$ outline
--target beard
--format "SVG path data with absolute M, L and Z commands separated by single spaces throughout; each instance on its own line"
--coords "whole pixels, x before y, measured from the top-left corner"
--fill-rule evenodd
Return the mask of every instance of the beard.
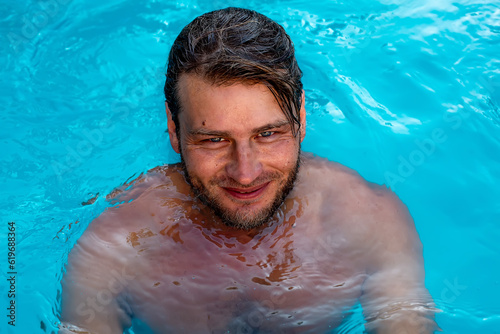
M 277 182 L 278 188 L 272 200 L 263 208 L 258 211 L 251 209 L 251 201 L 245 203 L 244 201 L 240 203 L 241 207 L 235 210 L 230 210 L 223 205 L 220 195 L 212 194 L 199 178 L 189 173 L 181 150 L 181 167 L 185 175 L 185 179 L 192 189 L 196 197 L 211 210 L 222 222 L 228 226 L 247 230 L 261 226 L 270 221 L 293 188 L 297 177 L 300 165 L 300 147 L 297 160 L 294 166 L 291 170 L 286 178 L 282 179 L 282 173 L 276 172 L 264 172 L 249 185 L 242 185 L 225 175 L 211 179 L 208 183 L 209 187 L 214 188 L 248 188 L 267 183 L 271 181 Z

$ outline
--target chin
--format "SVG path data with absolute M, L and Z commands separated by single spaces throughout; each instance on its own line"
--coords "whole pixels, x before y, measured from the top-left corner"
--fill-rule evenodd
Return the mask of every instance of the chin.
M 220 188 L 227 187 L 231 187 L 236 182 L 225 176 L 217 178 L 207 181 L 205 186 L 202 180 L 194 175 L 190 175 L 181 153 L 181 162 L 186 181 L 191 187 L 194 193 L 194 197 L 207 206 L 225 225 L 246 230 L 259 227 L 271 221 L 273 217 L 293 188 L 298 172 L 300 164 L 300 154 L 293 169 L 287 173 L 275 172 L 269 172 L 262 176 L 261 182 L 270 182 L 272 186 L 265 191 L 262 196 L 248 201 L 243 201 L 233 199 Z
M 222 210 L 218 212 L 212 208 L 221 219 L 225 225 L 241 229 L 249 230 L 255 228 L 262 226 L 271 221 L 278 207 L 274 208 L 271 204 L 268 208 L 261 209 L 257 213 L 256 210 L 248 209 L 241 209 L 233 211 L 226 210 Z

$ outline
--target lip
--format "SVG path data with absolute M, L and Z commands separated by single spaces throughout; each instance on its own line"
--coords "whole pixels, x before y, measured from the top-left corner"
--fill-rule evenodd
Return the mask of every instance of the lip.
M 223 187 L 224 190 L 232 197 L 242 200 L 252 200 L 258 198 L 265 190 L 269 184 L 271 182 L 267 182 L 267 183 L 250 188 L 229 188 Z

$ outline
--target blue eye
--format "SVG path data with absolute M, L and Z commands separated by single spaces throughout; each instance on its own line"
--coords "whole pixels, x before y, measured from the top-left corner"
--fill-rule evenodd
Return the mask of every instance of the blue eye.
M 212 138 L 208 139 L 210 142 L 217 143 L 221 142 L 223 139 L 224 138 L 218 137 L 216 138 Z
M 259 134 L 262 137 L 269 137 L 275 133 L 274 131 L 266 131 Z

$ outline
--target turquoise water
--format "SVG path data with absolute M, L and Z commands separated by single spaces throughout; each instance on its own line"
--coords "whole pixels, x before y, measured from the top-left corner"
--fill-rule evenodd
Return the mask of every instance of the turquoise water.
M 498 1 L 321 1 L 217 1 L 107 1 L 56 0 L 50 1 L 3 1 L 0 5 L 0 34 L 2 77 L 0 84 L 0 133 L 1 229 L 0 262 L 2 275 L 0 309 L 7 308 L 7 222 L 15 221 L 17 229 L 16 328 L 7 327 L 6 311 L 0 312 L 0 333 L 56 333 L 60 282 L 67 254 L 91 220 L 108 206 L 102 197 L 126 180 L 160 164 L 179 161 L 168 143 L 162 93 L 164 67 L 169 47 L 182 27 L 202 12 L 230 5 L 256 9 L 283 24 L 295 42 L 298 60 L 303 70 L 308 115 L 307 134 L 303 148 L 354 168 L 370 181 L 389 184 L 409 207 L 424 245 L 426 284 L 440 310 L 436 320 L 446 333 L 500 333 L 500 136 L 500 5 Z M 355 314 L 336 331 L 340 333 L 363 333 L 362 319 Z

